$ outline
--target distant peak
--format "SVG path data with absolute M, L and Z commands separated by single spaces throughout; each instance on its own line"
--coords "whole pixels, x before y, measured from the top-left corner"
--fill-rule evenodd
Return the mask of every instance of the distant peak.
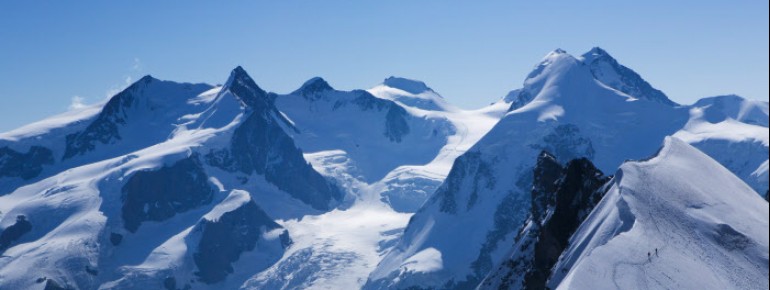
M 126 89 L 128 90 L 135 89 L 140 87 L 144 87 L 150 84 L 151 83 L 161 81 L 159 80 L 154 78 L 150 75 L 146 75 L 144 76 L 138 80 L 130 84 Z
M 744 101 L 747 99 L 736 94 L 727 94 L 725 95 L 721 95 L 704 98 L 704 100 L 729 100 L 740 101 Z
M 230 76 L 225 84 L 225 87 L 231 87 L 235 85 L 240 85 L 253 87 L 257 89 L 262 90 L 241 66 L 237 66 L 236 68 L 232 70 Z
M 242 66 L 238 66 L 231 71 L 230 79 L 246 79 L 251 80 L 251 78 Z
M 560 57 L 564 55 L 569 55 L 565 50 L 558 48 L 548 53 L 544 58 L 545 60 L 552 59 L 556 57 Z
M 307 81 L 298 89 L 291 94 L 305 95 L 314 93 L 318 92 L 329 91 L 334 90 L 323 78 L 319 77 L 313 77 Z
M 612 88 L 638 99 L 642 99 L 672 106 L 678 105 L 669 99 L 663 92 L 654 88 L 637 73 L 631 69 L 626 67 L 621 64 L 606 51 L 599 47 L 594 47 L 579 58 L 582 63 L 588 66 L 595 79 Z
M 547 161 L 548 161 L 559 164 L 558 163 L 558 161 L 556 161 L 556 157 L 547 151 L 543 150 L 541 150 L 540 154 L 539 154 L 537 159 L 539 163 Z
M 558 64 L 564 66 L 572 66 L 578 62 L 573 56 L 569 54 L 564 50 L 560 49 L 555 49 L 557 50 L 552 51 L 545 55 L 541 61 L 534 68 L 527 77 L 527 80 L 535 78 L 539 76 L 549 67 L 554 64 Z
M 589 64 L 599 59 L 605 59 L 610 61 L 614 61 L 616 62 L 614 58 L 606 51 L 603 49 L 599 47 L 593 47 L 592 49 L 585 53 L 581 56 L 584 62 L 585 63 Z
M 148 74 L 139 79 L 138 82 L 147 83 L 157 80 L 155 78 Z
M 255 82 L 241 66 L 239 66 L 232 70 L 229 78 L 223 87 L 222 91 L 227 90 L 234 94 L 245 103 L 245 104 L 254 108 L 259 107 L 264 107 L 263 103 L 267 102 L 267 93 L 256 84 Z
M 422 93 L 428 91 L 433 91 L 424 82 L 400 77 L 391 76 L 384 80 L 383 85 L 393 88 L 399 89 L 413 94 L 417 94 Z
M 556 49 L 546 54 L 546 55 L 541 62 L 541 64 L 548 64 L 553 63 L 556 59 L 574 58 L 574 57 L 562 49 Z
M 587 53 L 589 54 L 604 55 L 608 55 L 608 54 L 605 50 L 600 47 L 596 46 L 598 47 L 594 47 Z

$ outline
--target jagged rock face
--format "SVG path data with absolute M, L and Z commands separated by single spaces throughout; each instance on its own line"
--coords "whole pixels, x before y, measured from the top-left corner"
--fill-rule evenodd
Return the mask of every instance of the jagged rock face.
M 211 202 L 214 191 L 209 183 L 208 179 L 199 162 L 197 155 L 193 155 L 169 166 L 150 171 L 140 171 L 131 176 L 122 189 L 123 204 L 122 209 L 122 217 L 125 228 L 131 232 L 135 232 L 144 221 L 164 221 L 177 214 Z
M 211 150 L 206 156 L 208 163 L 230 171 L 239 171 L 247 174 L 256 173 L 262 175 L 277 187 L 316 209 L 323 210 L 329 209 L 331 201 L 342 199 L 342 194 L 339 188 L 331 183 L 313 169 L 304 159 L 301 152 L 295 145 L 293 141 L 273 119 L 269 119 L 255 111 L 233 132 L 230 150 Z
M 563 124 L 555 127 L 548 135 L 544 136 L 542 144 L 536 144 L 530 145 L 534 148 L 553 153 L 560 161 L 565 162 L 576 158 L 585 157 L 592 159 L 595 154 L 592 141 L 581 133 L 578 126 L 571 124 Z
M 292 93 L 294 95 L 298 95 L 302 96 L 306 99 L 311 100 L 316 100 L 322 97 L 321 93 L 333 90 L 333 89 L 326 81 L 321 78 L 316 77 L 311 79 L 306 82 L 297 90 Z
M 456 214 L 459 210 L 455 194 L 459 192 L 461 188 L 467 187 L 462 183 L 470 182 L 471 192 L 467 202 L 464 207 L 465 210 L 471 209 L 478 199 L 478 192 L 483 187 L 489 189 L 494 187 L 495 179 L 491 172 L 491 165 L 482 159 L 480 152 L 468 152 L 457 158 L 445 182 L 436 192 L 431 199 L 429 203 L 440 203 L 440 211 L 449 214 Z M 475 176 L 469 179 L 468 176 Z
M 531 213 L 532 219 L 538 223 L 542 222 L 546 216 L 547 210 L 555 204 L 556 192 L 558 187 L 557 180 L 562 177 L 564 168 L 559 163 L 556 158 L 545 151 L 538 156 L 537 164 L 534 170 L 533 181 L 533 187 L 531 195 L 532 202 Z
M 63 287 L 56 282 L 56 281 L 48 279 L 46 282 L 44 290 L 69 290 L 70 288 Z
M 240 162 L 254 164 L 254 169 L 257 173 L 264 174 L 266 179 L 280 189 L 289 193 L 294 197 L 318 209 L 327 210 L 332 200 L 338 200 L 342 198 L 342 194 L 339 188 L 332 184 L 313 169 L 304 159 L 301 152 L 295 145 L 293 141 L 280 127 L 263 123 L 264 119 L 251 117 L 249 121 L 245 122 L 235 133 L 233 140 L 233 152 L 238 152 L 234 155 L 251 159 Z M 264 135 L 259 133 L 259 127 L 267 127 Z M 256 148 L 260 148 L 255 151 L 248 152 Z
M 586 53 L 583 57 L 585 62 L 590 68 L 592 73 L 596 79 L 613 88 L 631 96 L 665 104 L 672 106 L 678 105 L 672 101 L 662 92 L 653 87 L 634 71 L 618 63 L 615 59 L 602 49 L 597 47 Z
M 224 90 L 228 90 L 243 102 L 250 110 L 264 114 L 275 110 L 271 98 L 268 97 L 266 92 L 257 85 L 251 77 L 247 74 L 243 68 L 239 66 L 233 70 Z
M 211 284 L 224 280 L 227 275 L 233 272 L 232 263 L 238 260 L 243 252 L 255 250 L 254 249 L 263 232 L 279 228 L 281 227 L 271 219 L 252 200 L 232 211 L 224 213 L 218 220 L 202 220 L 198 227 L 202 232 L 197 251 L 193 256 L 196 265 L 199 270 L 195 273 L 203 283 Z M 285 230 L 281 240 L 288 239 L 288 234 Z
M 563 251 L 567 248 L 569 239 L 604 195 L 602 188 L 609 180 L 587 159 L 582 158 L 573 161 L 568 164 L 563 178 L 559 180 L 558 190 L 556 194 L 556 200 L 551 217 L 543 223 L 534 251 L 533 268 L 526 274 L 524 283 L 526 289 L 545 289 L 546 283 L 551 273 L 551 269 L 555 264 Z
M 526 90 L 516 90 L 505 97 L 507 101 L 509 98 L 511 101 L 511 105 L 508 111 L 513 111 L 522 107 L 531 101 L 535 96 L 535 95 Z
M 0 148 L 0 177 L 18 177 L 27 180 L 38 176 L 42 171 L 44 165 L 49 165 L 54 163 L 52 151 L 44 147 L 38 146 L 31 146 L 27 153 L 21 153 L 7 147 Z
M 195 105 L 189 104 L 188 101 L 207 90 L 211 89 L 211 85 L 201 84 L 177 83 L 155 79 L 148 75 L 142 78 L 111 98 L 105 105 L 100 113 L 83 129 L 65 136 L 65 149 L 61 160 L 65 160 L 91 152 L 101 145 L 111 144 L 130 151 L 141 149 L 143 145 L 147 146 L 161 142 L 167 139 L 176 126 L 176 122 L 185 115 L 199 113 Z M 109 157 L 125 151 L 121 150 L 109 152 Z
M 274 100 L 251 79 L 242 68 L 238 67 L 233 72 L 222 92 L 228 91 L 242 101 L 246 107 L 247 118 L 234 131 L 231 138 L 230 148 L 218 150 L 211 149 L 205 156 L 208 163 L 212 165 L 232 172 L 237 171 L 249 174 L 256 173 L 260 175 L 264 175 L 266 180 L 272 183 L 295 198 L 319 210 L 328 210 L 334 200 L 339 200 L 343 197 L 341 190 L 318 173 L 308 164 L 290 136 L 284 130 L 279 123 L 289 124 L 281 115 L 275 107 Z
M 386 120 L 385 135 L 390 141 L 395 142 L 401 142 L 403 135 L 409 134 L 410 130 L 408 125 L 406 121 L 407 112 L 401 107 L 393 103 L 389 105 L 388 111 L 386 115 Z
M 538 157 L 537 165 L 534 170 L 532 196 L 532 211 L 528 220 L 519 231 L 511 257 L 506 260 L 479 285 L 480 289 L 545 289 L 552 268 L 568 244 L 568 240 L 600 200 L 605 192 L 605 186 L 610 179 L 602 174 L 589 160 L 582 158 L 571 161 L 564 168 L 557 162 L 555 157 L 544 151 Z
M 28 221 L 24 215 L 18 215 L 16 221 L 16 222 L 12 225 L 3 230 L 0 234 L 0 254 L 2 254 L 13 242 L 17 240 L 23 235 L 29 232 L 32 228 L 32 224 Z
M 137 90 L 142 86 L 152 82 L 152 77 L 144 77 L 139 81 L 110 99 L 99 115 L 84 131 L 71 134 L 66 136 L 66 147 L 63 159 L 68 159 L 76 155 L 81 155 L 94 149 L 97 143 L 106 144 L 121 140 L 117 125 L 126 124 L 127 116 L 126 111 L 135 103 Z
M 385 100 L 377 98 L 365 91 L 359 91 L 359 96 L 352 100 L 351 103 L 355 104 L 361 109 L 367 111 L 373 110 L 380 111 L 387 110 L 385 124 L 384 136 L 388 138 L 392 142 L 401 142 L 403 136 L 409 134 L 410 130 L 406 120 L 407 114 L 406 110 L 392 101 Z M 336 109 L 343 104 L 338 102 L 335 106 Z

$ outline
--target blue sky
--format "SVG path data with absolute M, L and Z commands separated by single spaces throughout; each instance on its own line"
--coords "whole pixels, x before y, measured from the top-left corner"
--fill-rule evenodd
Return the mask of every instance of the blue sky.
M 595 46 L 602 47 L 679 103 L 690 103 L 701 97 L 732 93 L 759 100 L 768 100 L 768 1 L 637 1 L 617 0 L 595 1 L 423 1 L 148 1 L 0 1 L 0 132 L 68 110 L 74 100 L 95 104 L 145 74 L 175 81 L 223 83 L 233 67 L 241 64 L 264 89 L 281 93 L 292 91 L 312 76 L 321 76 L 337 89 L 368 88 L 393 75 L 422 80 L 455 104 L 467 108 L 480 108 L 520 86 L 527 73 L 548 52 L 559 47 L 577 56 Z

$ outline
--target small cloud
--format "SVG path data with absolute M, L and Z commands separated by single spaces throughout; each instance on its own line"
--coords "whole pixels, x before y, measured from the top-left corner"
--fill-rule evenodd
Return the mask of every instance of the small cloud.
M 137 57 L 136 56 L 133 60 L 133 65 L 132 63 L 131 69 L 134 71 L 141 71 L 142 67 L 142 63 L 140 59 Z
M 71 100 L 71 104 L 69 106 L 69 110 L 74 110 L 81 109 L 85 107 L 86 107 L 85 100 L 83 97 L 77 96 L 73 96 Z
M 132 76 L 142 71 L 143 65 L 141 61 L 138 57 L 134 57 L 131 65 L 128 69 L 127 75 L 124 76 L 122 83 L 118 83 L 114 85 L 106 91 L 106 97 L 110 98 L 115 95 L 127 88 L 133 83 L 134 79 Z

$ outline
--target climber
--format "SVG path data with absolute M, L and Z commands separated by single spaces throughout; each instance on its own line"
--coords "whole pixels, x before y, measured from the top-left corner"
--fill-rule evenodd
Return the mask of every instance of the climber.
M 655 251 L 656 257 L 659 257 L 658 253 L 658 249 L 656 247 Z
M 651 254 L 652 253 L 648 252 L 648 261 L 651 262 Z

